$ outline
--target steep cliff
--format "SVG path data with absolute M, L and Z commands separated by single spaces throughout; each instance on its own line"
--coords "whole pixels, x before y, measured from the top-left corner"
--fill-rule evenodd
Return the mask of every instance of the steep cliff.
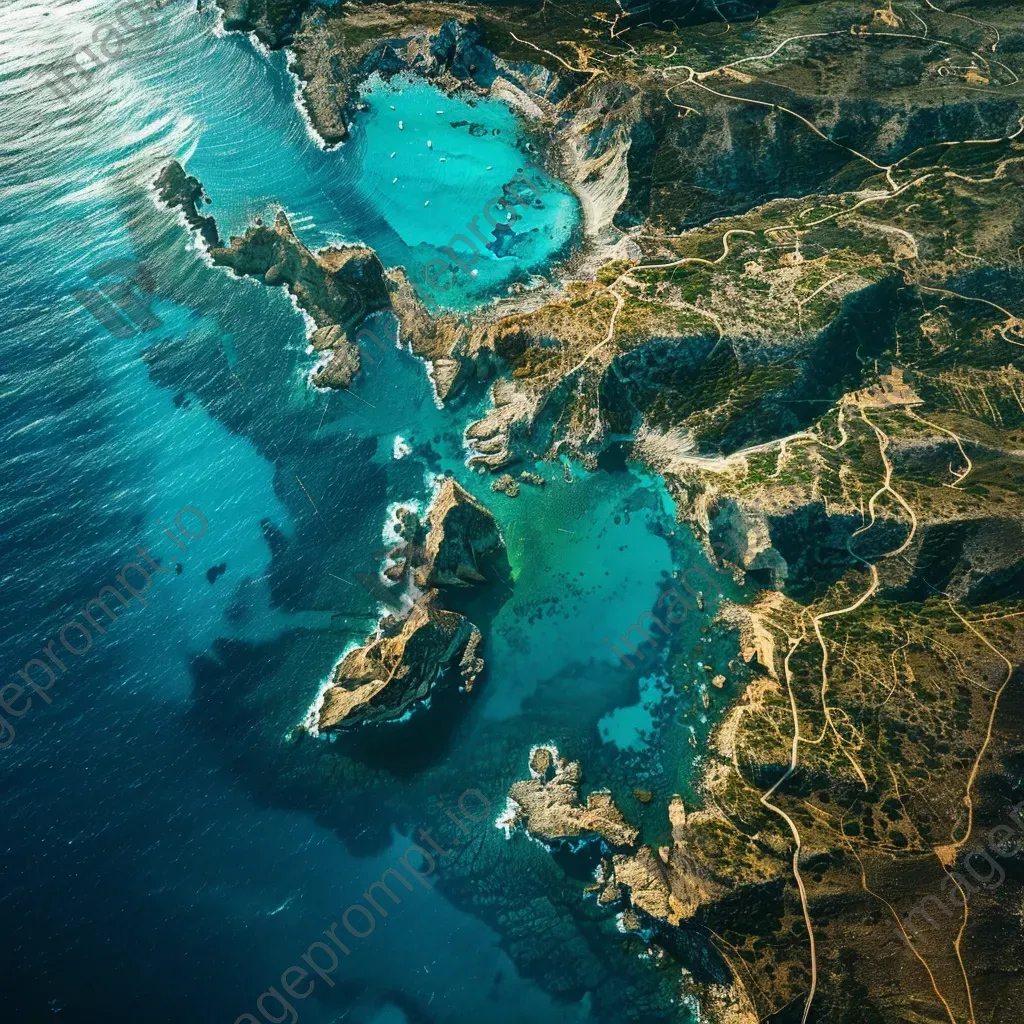
M 438 592 L 432 589 L 418 599 L 405 619 L 386 617 L 379 626 L 380 634 L 345 656 L 335 669 L 316 721 L 318 731 L 325 732 L 357 725 L 399 719 L 416 702 L 426 698 L 445 673 L 457 666 L 478 631 L 464 616 L 438 607 Z

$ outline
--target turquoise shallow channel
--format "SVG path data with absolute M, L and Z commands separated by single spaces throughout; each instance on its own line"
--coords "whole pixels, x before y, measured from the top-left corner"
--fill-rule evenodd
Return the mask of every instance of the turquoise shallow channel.
M 690 1022 L 676 985 L 585 891 L 598 861 L 597 851 L 552 853 L 496 827 L 510 784 L 526 775 L 530 746 L 547 741 L 584 765 L 586 790 L 606 787 L 649 842 L 666 841 L 668 795 L 689 791 L 696 742 L 714 719 L 718 692 L 705 707 L 698 662 L 723 667 L 698 615 L 678 626 L 692 684 L 665 684 L 665 644 L 630 668 L 610 646 L 656 600 L 673 570 L 703 557 L 687 530 L 679 529 L 663 483 L 619 455 L 594 472 L 560 461 L 529 466 L 548 482 L 507 499 L 466 466 L 462 432 L 489 401 L 480 387 L 439 409 L 422 363 L 397 345 L 366 366 L 346 393 L 311 389 L 307 325 L 283 292 L 210 266 L 177 216 L 154 203 L 152 179 L 174 157 L 204 182 L 224 236 L 283 206 L 307 246 L 362 241 L 414 276 L 530 160 L 525 129 L 503 104 L 451 98 L 425 82 L 372 83 L 348 143 L 326 152 L 309 133 L 282 54 L 264 54 L 245 36 L 223 33 L 210 5 L 169 4 L 154 29 L 69 105 L 40 86 L 37 64 L 60 57 L 114 4 L 23 4 L 9 15 L 10 47 L 1 54 L 0 245 L 16 271 L 0 278 L 0 393 L 3 397 L 3 679 L 8 679 L 142 546 L 182 567 L 154 579 L 147 607 L 127 609 L 43 704 L 18 721 L 16 742 L 3 752 L 5 1010 L 16 1021 L 232 1023 L 255 1011 L 256 1000 L 385 871 L 422 827 L 453 839 L 445 810 L 474 788 L 491 807 L 468 843 L 440 866 L 436 886 L 409 896 L 296 1011 L 301 1024 Z M 508 544 L 510 591 L 480 599 L 489 671 L 471 695 L 445 691 L 405 722 L 330 743 L 289 739 L 343 650 L 372 632 L 381 608 L 356 575 L 376 572 L 387 519 L 398 501 L 426 507 L 437 474 L 448 472 L 493 510 Z M 500 252 L 488 250 L 437 299 L 421 286 L 425 301 L 466 311 L 501 296 L 567 253 L 578 230 L 578 205 L 563 185 L 534 171 L 537 193 Z M 156 326 L 116 339 L 75 299 L 98 264 L 114 259 L 143 263 L 154 279 Z M 185 505 L 201 508 L 209 529 L 181 554 L 161 531 Z M 649 805 L 631 796 L 636 786 L 656 794 Z

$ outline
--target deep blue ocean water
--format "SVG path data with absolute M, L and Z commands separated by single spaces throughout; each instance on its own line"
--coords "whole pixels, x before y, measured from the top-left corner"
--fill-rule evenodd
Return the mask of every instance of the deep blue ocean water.
M 655 660 L 629 671 L 605 645 L 652 605 L 673 567 L 699 556 L 659 482 L 634 467 L 590 474 L 559 464 L 534 467 L 549 483 L 508 500 L 463 466 L 462 430 L 485 402 L 476 392 L 439 411 L 421 363 L 397 348 L 367 367 L 348 394 L 311 390 L 305 324 L 284 293 L 210 267 L 179 220 L 155 204 L 150 182 L 171 156 L 204 181 L 223 235 L 282 205 L 311 248 L 339 240 L 373 244 L 386 263 L 421 269 L 527 160 L 514 117 L 503 106 L 448 98 L 419 82 L 377 86 L 349 144 L 326 153 L 311 139 L 282 56 L 262 54 L 246 36 L 221 34 L 215 14 L 175 1 L 75 98 L 62 101 L 45 87 L 40 66 L 69 54 L 120 6 L 109 2 L 5 0 L 0 25 L 0 238 L 5 272 L 0 280 L 2 682 L 6 682 L 144 547 L 165 571 L 92 645 L 14 725 L 16 738 L 1 751 L 0 912 L 4 1021 L 237 1021 L 406 848 L 421 826 L 460 840 L 445 813 L 470 788 L 485 794 L 493 811 L 439 869 L 436 889 L 412 893 L 294 1012 L 304 1022 L 689 1020 L 670 983 L 582 892 L 594 863 L 552 856 L 520 835 L 509 841 L 493 824 L 534 743 L 549 741 L 583 762 L 588 786 L 608 786 L 650 842 L 666 835 L 667 821 L 629 797 L 635 785 L 664 797 L 687 788 L 694 745 L 709 719 L 695 692 L 666 693 L 648 681 Z M 480 599 L 489 672 L 478 693 L 441 695 L 409 722 L 335 744 L 288 740 L 342 650 L 373 627 L 379 607 L 354 574 L 374 571 L 390 507 L 403 500 L 426 506 L 433 477 L 448 470 L 495 511 L 509 547 L 511 592 Z M 577 212 L 572 196 L 548 178 L 513 254 L 481 253 L 476 278 L 462 271 L 440 298 L 423 288 L 426 301 L 466 310 L 545 268 L 573 242 Z M 95 268 L 122 259 L 152 282 L 152 319 L 115 337 L 74 295 L 110 280 Z M 182 552 L 163 531 L 188 506 L 209 524 Z M 714 658 L 695 621 L 683 625 L 695 657 Z M 466 119 L 487 126 L 486 136 L 450 124 Z M 394 459 L 396 435 L 411 453 Z

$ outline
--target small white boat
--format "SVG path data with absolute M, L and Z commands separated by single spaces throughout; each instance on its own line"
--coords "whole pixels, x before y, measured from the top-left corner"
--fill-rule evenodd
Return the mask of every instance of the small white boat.
M 392 152 L 390 155 L 391 160 L 392 159 L 396 156 L 396 152 Z
M 470 275 L 473 279 L 477 277 L 479 272 L 476 268 L 470 270 Z
M 397 108 L 393 105 L 389 105 L 391 110 L 393 111 Z
M 439 162 L 446 162 L 447 158 L 442 156 L 442 157 L 439 158 Z
M 399 130 L 404 130 L 404 121 L 400 120 L 399 119 L 398 126 Z
M 433 147 L 432 141 L 428 139 L 426 144 L 428 149 L 432 149 Z
M 429 199 L 425 201 L 424 205 L 425 207 L 429 207 L 430 203 L 430 201 Z
M 398 177 L 394 177 L 392 183 L 394 184 L 398 182 Z
M 489 171 L 492 170 L 492 165 L 488 165 L 485 169 Z
M 437 115 L 441 115 L 445 112 L 444 111 L 439 109 L 436 112 Z

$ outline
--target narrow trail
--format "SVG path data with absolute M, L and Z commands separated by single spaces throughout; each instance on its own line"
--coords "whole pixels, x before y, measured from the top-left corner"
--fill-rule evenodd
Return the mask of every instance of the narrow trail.
M 859 151 L 836 141 L 823 132 L 810 120 L 794 110 L 783 105 L 720 91 L 704 84 L 704 79 L 745 64 L 770 60 L 791 44 L 805 40 L 839 36 L 850 37 L 853 25 L 850 30 L 839 30 L 794 35 L 784 39 L 767 53 L 749 56 L 705 71 L 699 71 L 687 64 L 671 65 L 660 70 L 663 75 L 670 71 L 687 71 L 688 78 L 665 89 L 666 99 L 689 112 L 700 113 L 696 109 L 672 100 L 670 93 L 675 88 L 690 85 L 723 99 L 739 103 L 745 103 L 784 113 L 798 120 L 824 141 L 845 151 L 883 172 L 891 192 L 896 193 L 900 188 L 892 173 L 898 166 L 924 148 L 920 148 L 889 165 L 881 164 Z M 923 27 L 923 33 L 859 31 L 853 34 L 859 39 L 880 38 L 905 38 L 938 44 L 965 52 L 978 59 L 990 73 L 992 62 L 1005 70 L 1013 79 L 1007 86 L 1016 85 L 1021 79 L 1013 70 L 1000 61 L 988 59 L 956 42 L 936 37 L 929 38 L 928 25 L 918 15 L 913 14 Z M 943 11 L 933 5 L 930 0 L 924 0 L 933 11 L 962 19 L 990 29 L 996 33 L 996 42 L 990 50 L 994 54 L 1000 42 L 997 28 L 966 16 Z M 940 146 L 986 144 L 1007 141 L 1001 138 L 997 139 L 940 142 Z M 1011 140 L 1024 129 L 1024 119 L 1018 132 L 1007 137 Z
M 670 262 L 653 264 L 643 264 L 632 267 L 617 279 L 611 287 L 614 288 L 626 275 L 646 270 L 669 269 L 688 263 L 698 263 L 710 266 L 720 265 L 730 255 L 729 238 L 733 235 L 741 235 L 756 236 L 756 232 L 748 229 L 729 229 L 724 233 L 722 238 L 723 250 L 722 254 L 714 260 L 696 256 L 684 257 Z
M 968 812 L 968 821 L 963 837 L 953 843 L 953 861 L 959 850 L 968 842 L 973 830 L 974 809 L 972 791 L 982 762 L 989 746 L 1001 696 L 1012 679 L 1014 668 L 1012 662 L 989 641 L 973 624 L 957 611 L 951 600 L 947 596 L 947 604 L 955 616 L 987 647 L 1003 662 L 1006 668 L 1006 674 L 1002 683 L 994 695 L 984 740 L 973 764 L 967 783 L 963 800 Z M 963 916 L 954 947 L 961 970 L 968 999 L 972 1024 L 976 1024 L 972 992 L 962 955 L 961 944 L 968 923 L 969 907 L 967 894 L 953 874 L 947 872 L 961 894 L 963 905 Z
M 972 990 L 962 951 L 962 942 L 969 919 L 969 898 L 955 872 L 949 869 L 955 865 L 958 853 L 969 841 L 973 831 L 974 808 L 972 792 L 981 765 L 990 743 L 1001 696 L 1012 679 L 1014 667 L 1010 659 L 1000 651 L 965 617 L 958 611 L 949 597 L 940 591 L 935 591 L 944 597 L 949 608 L 959 621 L 1002 661 L 1007 671 L 1000 686 L 995 690 L 986 728 L 986 733 L 968 778 L 963 798 L 968 814 L 967 826 L 960 840 L 951 835 L 951 843 L 933 850 L 946 874 L 960 894 L 963 908 L 960 925 L 952 945 L 960 969 L 967 1001 L 970 1024 L 977 1024 Z M 889 906 L 909 946 L 928 971 L 933 985 L 953 1024 L 957 1024 L 947 1003 L 939 991 L 931 971 L 905 931 L 896 911 L 876 893 L 871 893 Z M 975 621 L 983 622 L 988 620 L 984 617 Z M 1024 613 L 1009 613 L 1016 616 Z
M 911 520 L 911 528 L 901 546 L 881 556 L 877 561 L 900 555 L 909 547 L 918 528 L 918 521 L 913 509 L 892 485 L 893 467 L 885 452 L 891 441 L 885 432 L 868 418 L 865 408 L 860 406 L 860 416 L 876 434 L 885 472 L 883 483 L 869 499 L 870 521 L 853 534 L 847 544 L 848 553 L 869 567 L 871 575 L 871 584 L 856 601 L 844 608 L 821 614 L 811 619 L 822 651 L 822 705 L 828 724 L 867 790 L 867 783 L 859 766 L 847 749 L 832 720 L 827 701 L 828 675 L 828 650 L 820 628 L 821 621 L 828 617 L 837 617 L 861 607 L 880 587 L 877 563 L 870 563 L 854 552 L 851 544 L 853 537 L 870 529 L 876 521 L 875 503 L 882 494 L 888 493 L 907 511 Z M 992 646 L 953 606 L 947 598 L 950 610 L 1004 662 L 1007 669 L 1006 676 L 993 701 L 985 739 L 977 757 L 967 784 L 964 801 L 968 809 L 968 825 L 964 836 L 954 844 L 952 854 L 939 855 L 944 867 L 961 895 L 963 906 L 963 915 L 953 946 L 960 969 L 968 1005 L 970 1024 L 976 1024 L 973 995 L 961 947 L 968 920 L 969 910 L 967 895 L 955 877 L 949 873 L 946 859 L 955 860 L 956 851 L 968 841 L 973 827 L 973 802 L 971 793 L 980 765 L 990 741 L 999 698 L 1012 677 L 1013 664 Z M 862 888 L 886 905 L 895 918 L 902 936 L 927 973 L 935 994 L 943 1006 L 952 1024 L 958 1024 L 952 1008 L 942 993 L 930 966 L 909 937 L 897 912 L 887 901 L 868 887 L 864 864 L 854 850 L 860 867 Z M 956 482 L 963 479 L 970 471 L 970 461 L 964 453 L 969 465 Z
M 546 54 L 556 60 L 568 70 L 573 72 L 589 74 L 592 79 L 605 73 L 602 69 L 586 67 L 575 67 L 558 55 L 549 50 L 540 47 L 528 40 L 522 39 L 509 30 L 509 34 L 516 42 L 529 47 L 535 51 Z
M 875 433 L 879 443 L 879 451 L 885 471 L 885 476 L 882 484 L 869 500 L 868 506 L 870 521 L 853 533 L 847 542 L 847 550 L 851 556 L 868 567 L 871 577 L 870 585 L 855 601 L 844 607 L 815 615 L 811 621 L 822 653 L 821 664 L 821 702 L 826 721 L 826 729 L 831 730 L 844 754 L 850 762 L 866 791 L 870 788 L 862 769 L 835 724 L 827 698 L 829 683 L 828 669 L 829 663 L 828 645 L 821 631 L 821 624 L 825 619 L 836 618 L 856 611 L 876 593 L 881 583 L 876 562 L 902 554 L 908 548 L 916 534 L 918 523 L 916 515 L 911 507 L 891 485 L 893 468 L 885 453 L 891 439 L 867 417 L 866 410 L 861 406 L 860 412 L 861 417 Z M 911 528 L 900 547 L 884 554 L 873 564 L 855 553 L 852 549 L 853 538 L 871 529 L 876 521 L 875 501 L 884 493 L 888 493 L 907 511 L 911 521 Z
M 604 339 L 593 345 L 573 367 L 560 376 L 566 379 L 576 372 L 583 366 L 599 351 L 613 341 L 615 324 L 619 313 L 626 300 L 617 289 L 621 283 L 637 272 L 648 270 L 669 269 L 689 263 L 697 263 L 715 267 L 730 256 L 729 238 L 733 235 L 746 235 L 755 236 L 756 232 L 744 229 L 729 229 L 722 235 L 723 253 L 713 261 L 703 257 L 689 256 L 665 263 L 651 264 L 643 264 L 631 267 L 618 276 L 615 280 L 598 294 L 608 293 L 615 296 L 616 306 L 612 313 L 608 329 Z M 722 329 L 716 318 L 712 317 L 718 329 L 720 337 L 724 336 Z
M 856 859 L 860 869 L 862 889 L 887 907 L 891 913 L 904 940 L 916 958 L 920 962 L 927 974 L 932 987 L 938 999 L 944 1008 L 951 1024 L 958 1024 L 952 1009 L 948 1002 L 941 992 L 934 974 L 927 961 L 917 949 L 905 928 L 898 912 L 884 897 L 870 888 L 863 863 L 853 844 L 847 844 L 850 851 Z
M 995 53 L 999 45 L 1001 38 L 999 31 L 995 26 L 989 24 L 962 14 L 946 11 L 935 6 L 932 0 L 923 0 L 930 10 L 948 17 L 960 19 L 990 30 L 995 33 L 995 42 L 992 46 L 990 52 Z
M 1015 340 L 1006 336 L 1006 330 L 1014 330 L 1020 332 L 1024 335 L 1024 321 L 1003 307 L 987 299 L 974 296 L 969 296 L 947 289 L 931 286 L 927 286 L 919 283 L 915 286 L 922 291 L 934 293 L 968 302 L 983 304 L 995 309 L 1008 317 L 1006 322 L 993 328 L 1006 342 L 1019 347 L 1024 347 L 1024 342 Z
M 881 190 L 870 191 L 852 206 L 824 216 L 816 220 L 799 223 L 791 222 L 787 224 L 765 227 L 764 232 L 765 236 L 780 231 L 806 231 L 829 221 L 852 214 L 863 206 L 873 203 L 884 202 L 894 199 L 910 189 L 926 183 L 933 175 L 926 173 L 890 192 Z M 864 193 L 851 193 L 855 195 Z
M 950 471 L 956 478 L 952 484 L 943 484 L 955 490 L 963 482 L 973 469 L 973 464 L 964 448 L 960 437 L 954 432 L 919 416 L 909 407 L 905 407 L 904 412 L 911 418 L 950 436 L 956 443 L 962 456 L 966 463 L 966 469 L 958 472 L 954 471 L 950 464 Z
M 621 294 L 614 290 L 614 284 L 606 290 L 615 296 L 616 305 L 612 313 L 605 338 L 591 347 L 576 364 L 562 375 L 563 379 L 568 379 L 590 360 L 589 359 L 613 340 L 616 319 L 624 304 L 625 300 Z
M 671 88 L 692 85 L 708 93 L 733 102 L 750 104 L 787 114 L 797 119 L 810 129 L 813 133 L 831 145 L 846 151 L 880 171 L 885 172 L 893 191 L 898 187 L 889 176 L 890 166 L 880 164 L 861 152 L 837 142 L 830 138 L 808 119 L 790 108 L 769 102 L 722 92 L 709 87 L 700 82 L 700 77 L 709 75 L 714 72 L 699 73 L 689 65 L 677 65 L 673 69 L 689 71 L 689 77 Z
M 1011 680 L 1014 668 L 1012 662 L 1001 652 L 967 619 L 956 608 L 947 596 L 947 603 L 955 616 L 991 651 L 1003 662 L 1006 668 L 1006 675 L 993 698 L 992 708 L 989 716 L 985 737 L 971 770 L 968 780 L 964 797 L 964 803 L 968 811 L 968 821 L 964 836 L 959 840 L 954 840 L 953 847 L 957 851 L 969 841 L 973 828 L 973 804 L 972 791 L 982 761 L 990 744 L 995 719 L 1002 694 Z
M 802 846 L 799 830 L 791 817 L 769 799 L 797 770 L 799 746 L 801 739 L 798 711 L 792 686 L 791 657 L 806 637 L 802 636 L 796 639 L 790 638 L 790 646 L 784 661 L 784 672 L 794 726 L 789 767 L 771 788 L 760 797 L 760 802 L 781 817 L 789 827 L 794 840 L 794 848 L 792 856 L 792 870 L 799 892 L 810 949 L 811 984 L 805 1004 L 801 1024 L 806 1024 L 817 988 L 817 960 L 815 938 L 809 910 L 805 886 L 799 869 L 799 858 Z

